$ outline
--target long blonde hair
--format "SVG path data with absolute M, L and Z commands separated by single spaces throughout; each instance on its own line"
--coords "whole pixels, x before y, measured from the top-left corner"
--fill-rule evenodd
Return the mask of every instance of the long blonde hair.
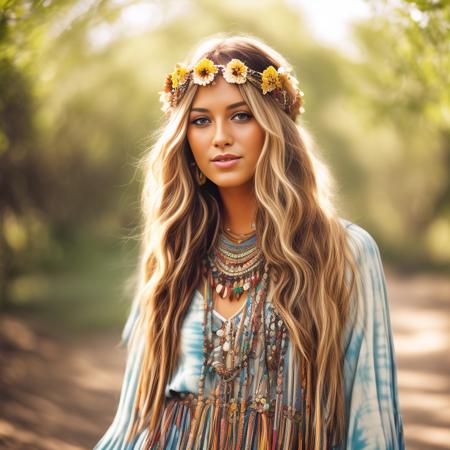
M 297 357 L 302 358 L 308 368 L 312 418 L 308 422 L 306 448 L 318 450 L 336 440 L 340 443 L 345 437 L 345 407 L 343 377 L 343 331 L 348 315 L 356 270 L 344 229 L 335 209 L 331 193 L 334 186 L 326 166 L 312 150 L 312 142 L 304 127 L 299 126 L 268 96 L 262 96 L 252 84 L 238 85 L 243 98 L 266 133 L 264 145 L 256 167 L 254 182 L 257 205 L 256 230 L 258 243 L 272 271 L 271 300 L 284 320 Z M 197 185 L 189 164 L 193 159 L 186 137 L 190 107 L 198 87 L 192 83 L 178 105 L 167 118 L 159 133 L 157 140 L 143 160 L 143 168 L 146 175 L 142 198 L 144 226 L 136 298 L 140 311 L 138 329 L 145 338 L 145 348 L 134 406 L 133 426 L 127 436 L 130 441 L 145 427 L 154 428 L 163 409 L 166 386 L 175 370 L 179 355 L 181 326 L 196 287 L 201 280 L 201 261 L 213 243 L 218 232 L 221 215 L 221 199 L 217 187 L 209 180 L 202 186 Z M 191 65 L 206 56 L 219 65 L 237 57 L 259 72 L 269 65 L 290 67 L 284 58 L 258 39 L 245 35 L 210 37 L 199 45 L 187 64 Z

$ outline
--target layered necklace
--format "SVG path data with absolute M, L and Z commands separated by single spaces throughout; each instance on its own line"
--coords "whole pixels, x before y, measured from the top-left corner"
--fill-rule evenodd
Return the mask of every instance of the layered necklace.
M 212 288 L 223 298 L 229 298 L 230 301 L 239 300 L 244 292 L 246 292 L 257 285 L 262 275 L 264 264 L 264 260 L 262 252 L 257 245 L 256 232 L 238 235 L 234 233 L 227 227 L 221 228 L 216 244 L 207 256 L 204 262 L 205 266 L 204 272 L 208 272 L 209 279 L 208 280 Z M 255 224 L 252 224 L 253 229 Z
M 284 441 L 284 419 L 285 409 L 282 405 L 284 362 L 288 342 L 287 329 L 278 313 L 266 302 L 269 284 L 269 267 L 256 243 L 256 235 L 250 232 L 248 236 L 233 236 L 222 229 L 217 238 L 215 247 L 204 260 L 204 273 L 209 280 L 204 289 L 203 340 L 203 363 L 198 385 L 198 396 L 194 400 L 194 410 L 188 439 L 182 443 L 188 449 L 205 448 L 236 449 L 249 448 L 254 434 L 257 442 L 266 439 L 266 444 L 258 443 L 258 448 L 266 448 L 268 435 L 265 439 L 261 420 L 267 420 L 266 432 L 271 433 L 270 441 L 276 449 L 277 440 Z M 229 293 L 232 298 L 239 298 L 243 293 L 247 292 L 247 302 L 240 317 L 225 320 L 218 329 L 213 321 L 213 291 L 225 298 Z M 254 371 L 255 361 L 260 361 L 264 382 L 259 384 Z M 217 374 L 220 382 L 211 386 L 211 373 Z M 265 414 L 264 419 L 257 419 L 257 413 Z M 270 311 L 270 315 L 267 321 L 266 314 Z M 250 391 L 252 385 L 255 392 Z M 283 430 L 277 431 L 282 426 Z
M 161 426 L 148 435 L 149 444 L 143 448 L 184 448 L 188 450 L 212 449 L 239 450 L 254 448 L 303 448 L 303 410 L 309 411 L 308 398 L 303 396 L 305 407 L 298 405 L 298 382 L 295 364 L 288 365 L 291 371 L 285 376 L 285 359 L 288 348 L 288 330 L 281 317 L 268 297 L 270 268 L 256 244 L 255 233 L 237 236 L 222 229 L 216 240 L 215 246 L 203 260 L 203 272 L 209 282 L 204 285 L 202 324 L 203 336 L 203 360 L 196 393 L 179 392 L 179 399 L 170 400 L 161 420 Z M 241 313 L 225 321 L 214 319 L 213 300 L 214 291 L 225 297 L 224 292 L 237 299 L 245 291 L 248 299 Z M 179 425 L 188 420 L 190 426 Z M 161 446 L 153 447 L 159 439 Z M 305 385 L 302 380 L 301 385 L 304 393 Z

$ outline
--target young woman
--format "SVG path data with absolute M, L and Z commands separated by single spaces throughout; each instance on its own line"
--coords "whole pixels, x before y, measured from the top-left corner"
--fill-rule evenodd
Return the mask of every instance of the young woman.
M 304 128 L 295 122 L 303 110 L 303 94 L 289 65 L 282 56 L 257 39 L 240 35 L 212 37 L 199 45 L 187 64 L 177 64 L 174 72 L 168 75 L 161 98 L 167 119 L 145 162 L 146 180 L 143 196 L 144 228 L 139 279 L 135 300 L 123 333 L 123 341 L 128 343 L 128 359 L 118 408 L 114 421 L 95 449 L 393 449 L 405 449 L 397 389 L 396 366 L 383 269 L 377 244 L 366 230 L 338 216 L 332 205 L 326 167 L 313 153 Z

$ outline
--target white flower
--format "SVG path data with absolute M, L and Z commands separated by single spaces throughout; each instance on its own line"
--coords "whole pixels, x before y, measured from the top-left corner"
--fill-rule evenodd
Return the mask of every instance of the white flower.
M 167 92 L 162 91 L 158 93 L 160 94 L 160 95 L 159 99 L 161 103 L 161 110 L 164 112 L 168 111 L 170 108 L 170 106 L 171 94 Z
M 231 59 L 226 66 L 225 70 L 223 75 L 226 81 L 230 83 L 242 84 L 246 82 L 247 70 L 247 66 L 243 62 L 238 59 Z

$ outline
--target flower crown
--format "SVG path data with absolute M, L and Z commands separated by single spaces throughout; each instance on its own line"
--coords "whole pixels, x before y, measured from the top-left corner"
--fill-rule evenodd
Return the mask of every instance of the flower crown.
M 227 83 L 241 84 L 249 81 L 261 90 L 263 95 L 270 93 L 284 111 L 295 121 L 297 114 L 301 114 L 305 111 L 302 105 L 304 93 L 298 88 L 298 80 L 290 74 L 290 70 L 282 66 L 277 70 L 274 66 L 270 65 L 262 72 L 255 71 L 238 59 L 232 59 L 226 65 L 216 64 L 208 58 L 202 58 L 192 69 L 181 63 L 177 63 L 174 71 L 166 76 L 164 91 L 160 92 L 161 109 L 166 112 L 172 107 L 176 106 L 189 86 L 191 80 L 198 85 L 205 86 L 211 83 L 220 70 Z

